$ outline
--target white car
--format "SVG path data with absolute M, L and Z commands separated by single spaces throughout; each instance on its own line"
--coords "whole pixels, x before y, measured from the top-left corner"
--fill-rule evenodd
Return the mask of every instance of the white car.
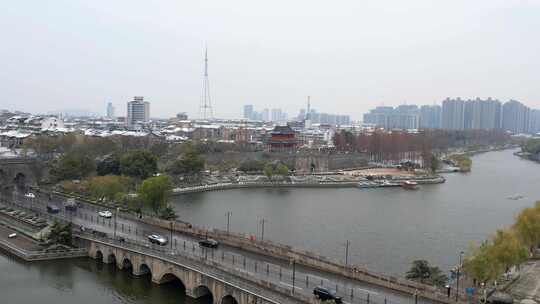
M 11 233 L 13 234 L 8 235 L 8 238 L 14 238 L 18 235 L 15 233 Z
M 101 217 L 107 218 L 111 218 L 112 216 L 112 212 L 111 212 L 107 210 L 103 211 L 99 211 L 98 214 Z
M 26 193 L 24 196 L 28 198 L 35 198 L 35 195 L 33 193 L 29 192 L 30 193 Z
M 154 234 L 150 235 L 148 235 L 148 240 L 152 243 L 154 243 L 163 246 L 167 244 L 168 240 L 164 237 L 160 235 Z

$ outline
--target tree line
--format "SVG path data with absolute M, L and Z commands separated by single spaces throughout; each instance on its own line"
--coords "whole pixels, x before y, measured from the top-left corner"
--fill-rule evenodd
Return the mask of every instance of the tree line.
M 509 271 L 512 266 L 518 266 L 532 256 L 540 244 L 540 200 L 534 206 L 522 210 L 517 216 L 513 225 L 509 228 L 497 230 L 495 234 L 483 242 L 479 245 L 473 245 L 468 252 L 463 266 L 466 273 L 472 277 L 478 283 L 487 283 L 498 279 L 503 274 Z
M 477 145 L 481 146 L 490 145 L 500 145 L 508 142 L 510 138 L 508 134 L 500 130 L 472 130 L 456 131 L 435 129 L 433 130 L 421 130 L 416 133 L 411 133 L 401 130 L 376 130 L 372 132 L 365 132 L 355 133 L 346 130 L 342 130 L 334 135 L 333 142 L 337 151 L 344 152 L 355 152 L 366 153 L 371 161 L 399 163 L 404 160 L 418 161 L 423 162 L 425 167 L 430 167 L 431 163 L 430 161 L 432 153 L 443 153 L 451 148 Z

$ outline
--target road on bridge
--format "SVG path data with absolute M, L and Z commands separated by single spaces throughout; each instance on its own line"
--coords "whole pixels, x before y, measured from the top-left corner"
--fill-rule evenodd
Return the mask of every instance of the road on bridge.
M 220 244 L 218 248 L 214 249 L 203 248 L 198 245 L 198 239 L 188 235 L 160 228 L 128 218 L 122 217 L 121 213 L 115 217 L 115 210 L 78 201 L 79 207 L 76 212 L 66 211 L 64 207 L 65 197 L 54 195 L 36 193 L 36 198 L 28 198 L 22 193 L 14 193 L 11 198 L 4 197 L 4 199 L 26 208 L 46 213 L 46 204 L 54 204 L 61 208 L 59 216 L 78 225 L 95 230 L 104 232 L 111 236 L 122 237 L 140 242 L 147 242 L 149 246 L 154 246 L 147 241 L 147 236 L 154 233 L 166 236 L 169 240 L 168 247 L 172 250 L 198 257 L 203 257 L 217 262 L 226 267 L 254 276 L 259 279 L 267 281 L 295 292 L 312 296 L 314 287 L 321 286 L 334 290 L 342 298 L 345 303 L 378 303 L 382 304 L 413 303 L 429 304 L 435 302 L 419 297 L 416 302 L 414 296 L 405 293 L 355 280 L 296 264 L 292 264 L 279 259 Z M 98 211 L 108 210 L 113 213 L 113 217 L 108 219 L 98 216 Z

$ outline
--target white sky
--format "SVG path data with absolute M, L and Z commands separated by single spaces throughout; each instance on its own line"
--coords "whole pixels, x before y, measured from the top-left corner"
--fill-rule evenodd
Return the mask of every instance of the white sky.
M 1 91 L 0 108 L 40 112 L 68 109 L 84 109 L 104 114 L 107 101 L 113 101 L 119 115 L 125 115 L 125 103 L 135 95 L 142 95 L 151 102 L 152 116 L 168 117 L 182 111 L 197 116 L 201 93 L 204 46 L 208 43 L 210 64 L 209 71 L 214 110 L 217 117 L 241 117 L 243 104 L 252 103 L 256 109 L 280 107 L 291 114 L 297 114 L 300 107 L 305 107 L 306 95 L 311 95 L 312 106 L 322 112 L 347 113 L 357 120 L 367 110 L 378 105 L 398 105 L 404 103 L 431 104 L 447 97 L 517 99 L 532 107 L 540 107 L 540 1 L 494 0 L 324 1 L 305 0 L 241 1 L 96 0 L 90 1 L 65 0 L 5 1 L 0 10 L 0 87 Z

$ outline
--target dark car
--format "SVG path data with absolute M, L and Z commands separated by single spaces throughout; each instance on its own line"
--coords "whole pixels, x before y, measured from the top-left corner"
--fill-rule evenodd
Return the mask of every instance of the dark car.
M 323 287 L 315 287 L 313 291 L 314 295 L 319 299 L 323 301 L 332 300 L 336 303 L 338 304 L 342 303 L 342 298 L 338 296 L 336 296 L 335 292 L 332 291 Z
M 219 243 L 215 240 L 209 238 L 207 239 L 201 240 L 200 239 L 199 244 L 201 247 L 216 248 L 218 247 Z
M 58 213 L 60 212 L 60 208 L 58 206 L 50 204 L 51 205 L 47 205 L 47 212 L 50 213 Z

